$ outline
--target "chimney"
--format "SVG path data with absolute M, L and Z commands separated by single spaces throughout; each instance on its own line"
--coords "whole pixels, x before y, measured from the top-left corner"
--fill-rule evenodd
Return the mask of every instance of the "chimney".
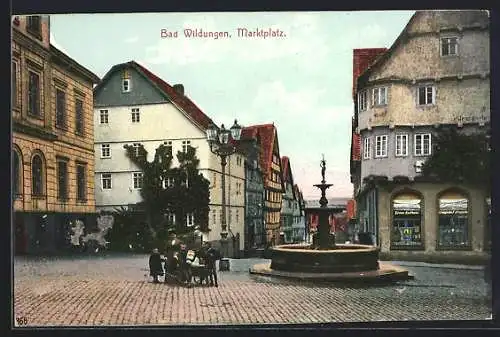
M 184 96 L 184 86 L 181 84 L 175 84 L 173 87 L 173 88 L 177 94 L 181 95 L 179 96 Z

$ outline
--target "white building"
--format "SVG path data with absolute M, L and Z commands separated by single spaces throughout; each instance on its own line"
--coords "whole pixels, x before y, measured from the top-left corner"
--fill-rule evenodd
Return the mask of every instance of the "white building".
M 189 145 L 195 148 L 197 157 L 200 161 L 199 170 L 210 182 L 210 195 L 209 232 L 204 234 L 204 241 L 220 240 L 220 228 L 222 214 L 221 199 L 221 170 L 220 159 L 211 153 L 206 137 L 206 129 L 212 122 L 184 93 L 184 87 L 180 85 L 171 86 L 134 61 L 113 66 L 94 90 L 95 162 L 95 186 L 96 207 L 97 211 L 111 211 L 121 206 L 127 207 L 141 201 L 140 189 L 141 181 L 141 172 L 127 156 L 123 145 L 142 144 L 148 152 L 148 161 L 152 161 L 157 147 L 162 143 L 172 146 L 173 166 L 177 165 L 176 152 L 185 151 Z M 238 154 L 229 157 L 226 169 L 227 224 L 231 233 L 240 235 L 240 249 L 243 249 L 244 235 L 244 158 Z

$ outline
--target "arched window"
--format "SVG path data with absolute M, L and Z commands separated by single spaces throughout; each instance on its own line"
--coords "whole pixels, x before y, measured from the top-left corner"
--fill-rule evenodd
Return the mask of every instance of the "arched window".
M 392 198 L 392 222 L 391 245 L 391 249 L 408 249 L 423 248 L 422 234 L 422 198 L 418 193 L 410 191 L 399 193 Z
M 13 191 L 14 197 L 16 197 L 22 194 L 22 162 L 19 155 L 18 151 L 14 150 L 12 151 L 13 157 Z
M 43 164 L 43 160 L 39 154 L 33 155 L 32 162 L 32 194 L 36 196 L 43 196 L 44 189 L 43 182 L 44 184 L 43 177 L 44 173 Z
M 438 214 L 439 218 L 438 229 L 438 246 L 441 248 L 457 248 L 468 247 L 470 244 L 469 238 L 468 217 L 469 219 L 468 211 L 469 201 L 467 196 L 463 192 L 454 190 L 441 193 L 438 198 Z

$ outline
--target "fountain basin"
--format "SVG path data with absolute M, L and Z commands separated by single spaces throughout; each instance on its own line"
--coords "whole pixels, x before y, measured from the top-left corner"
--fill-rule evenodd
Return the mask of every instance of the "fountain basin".
M 379 266 L 378 260 L 379 252 L 377 247 L 362 245 L 356 245 L 338 244 L 335 249 L 325 250 L 315 250 L 303 245 L 284 245 L 278 246 L 272 249 L 272 256 L 271 269 L 275 270 L 300 272 L 323 273 L 353 272 L 360 271 L 378 270 Z
M 304 280 L 309 279 L 315 280 L 338 281 L 366 280 L 370 279 L 375 280 L 398 280 L 411 278 L 408 273 L 408 271 L 403 268 L 386 263 L 379 263 L 379 249 L 373 246 L 350 244 L 340 244 L 336 245 L 335 249 L 325 250 L 317 250 L 309 248 L 309 245 L 297 244 L 275 246 L 272 250 L 271 263 L 258 264 L 253 266 L 249 271 L 252 274 L 293 278 Z

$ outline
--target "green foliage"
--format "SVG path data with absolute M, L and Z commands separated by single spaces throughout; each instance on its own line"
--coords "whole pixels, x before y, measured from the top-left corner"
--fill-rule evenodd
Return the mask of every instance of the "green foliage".
M 432 154 L 422 167 L 422 176 L 436 178 L 443 182 L 462 183 L 489 187 L 491 184 L 490 162 L 491 158 L 491 153 L 489 149 L 489 136 L 485 133 L 477 133 L 469 135 L 459 132 L 453 128 L 443 130 L 432 140 L 435 146 Z
M 193 232 L 197 226 L 201 231 L 208 231 L 209 201 L 209 182 L 198 170 L 199 160 L 196 156 L 196 150 L 189 146 L 186 153 L 179 151 L 176 156 L 179 163 L 179 167 L 172 167 L 172 158 L 171 148 L 162 144 L 156 149 L 154 160 L 148 163 L 147 159 L 148 153 L 141 144 L 137 149 L 129 145 L 124 146 L 127 155 L 132 161 L 143 173 L 143 186 L 141 190 L 142 202 L 137 204 L 137 208 L 143 211 L 142 221 L 123 210 L 116 212 L 114 230 L 110 234 L 110 244 L 113 238 L 121 242 L 133 238 L 134 233 L 141 233 L 137 236 L 148 248 L 155 247 L 163 247 L 168 238 L 170 229 L 174 229 L 178 235 L 189 234 Z M 194 213 L 194 226 L 187 227 L 187 213 Z M 168 178 L 173 179 L 173 185 L 165 188 L 163 182 Z M 175 223 L 169 223 L 167 214 L 175 213 Z M 147 227 L 136 223 L 148 223 Z M 123 248 L 124 243 L 117 246 Z M 120 232 L 119 236 L 116 232 Z
M 135 211 L 131 211 L 121 207 L 113 212 L 114 220 L 113 227 L 108 231 L 105 237 L 108 242 L 110 242 L 109 249 L 116 251 L 138 251 L 143 252 L 150 251 L 153 243 L 153 235 L 150 226 L 146 223 L 145 218 L 143 213 Z

